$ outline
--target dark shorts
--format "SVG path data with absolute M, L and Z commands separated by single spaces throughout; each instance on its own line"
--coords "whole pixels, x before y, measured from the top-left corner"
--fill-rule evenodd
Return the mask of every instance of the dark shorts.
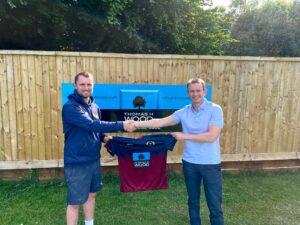
M 87 200 L 90 193 L 99 191 L 102 187 L 102 179 L 100 171 L 100 160 L 95 161 L 75 164 L 66 164 L 64 167 L 64 173 L 67 189 L 67 205 L 80 205 L 84 204 Z

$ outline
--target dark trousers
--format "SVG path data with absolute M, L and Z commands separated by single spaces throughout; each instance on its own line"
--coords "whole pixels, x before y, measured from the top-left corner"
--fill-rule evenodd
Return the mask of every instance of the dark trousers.
M 210 213 L 210 221 L 211 225 L 224 225 L 224 221 L 222 209 L 222 181 L 221 166 L 220 164 L 214 165 L 206 165 L 189 163 L 183 160 L 183 170 L 188 196 L 188 203 L 190 222 L 191 225 L 201 225 L 200 212 L 200 194 L 201 181 L 203 180 L 205 195 L 207 203 Z

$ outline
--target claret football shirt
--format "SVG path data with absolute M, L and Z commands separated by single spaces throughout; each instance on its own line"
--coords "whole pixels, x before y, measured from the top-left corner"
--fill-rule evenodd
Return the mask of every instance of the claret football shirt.
M 151 190 L 166 189 L 168 188 L 168 183 L 166 170 L 167 152 L 168 150 L 172 151 L 176 142 L 175 138 L 168 134 L 158 134 L 156 135 L 146 135 L 136 139 L 135 138 L 121 137 L 116 136 L 107 143 L 106 147 L 108 151 L 112 156 L 116 155 L 118 156 L 120 183 L 120 192 L 131 192 Z

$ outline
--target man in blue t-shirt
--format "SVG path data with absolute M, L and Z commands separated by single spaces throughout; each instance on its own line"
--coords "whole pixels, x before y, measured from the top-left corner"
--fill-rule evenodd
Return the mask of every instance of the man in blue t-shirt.
M 223 225 L 224 221 L 222 209 L 222 181 L 219 138 L 223 124 L 223 114 L 220 106 L 207 100 L 205 96 L 207 92 L 204 81 L 195 77 L 187 82 L 187 93 L 192 102 L 191 104 L 175 112 L 171 115 L 165 118 L 139 122 L 135 122 L 136 128 L 157 128 L 175 125 L 181 123 L 183 131 L 171 133 L 178 140 L 183 140 L 185 145 L 183 156 L 183 170 L 188 196 L 188 202 L 190 222 L 191 225 L 201 225 L 200 212 L 200 187 L 202 179 L 207 203 L 210 213 L 210 221 L 211 225 Z

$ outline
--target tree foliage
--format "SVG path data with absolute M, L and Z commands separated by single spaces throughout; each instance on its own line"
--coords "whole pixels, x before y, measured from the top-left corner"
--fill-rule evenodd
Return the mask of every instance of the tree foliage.
M 224 50 L 225 46 L 229 43 L 234 42 L 230 35 L 230 26 L 232 18 L 225 15 L 224 8 L 203 9 L 196 4 L 191 4 L 190 9 L 182 18 L 180 22 L 181 29 L 178 32 L 179 47 L 178 51 L 182 54 L 193 54 L 193 52 L 197 52 L 197 54 L 203 54 L 220 55 L 224 54 Z
M 238 40 L 238 42 L 232 43 L 230 47 L 227 51 L 227 54 L 238 55 L 263 56 L 300 56 L 300 26 L 299 28 L 300 20 L 300 1 L 267 0 L 262 5 L 250 5 L 244 4 L 243 9 L 239 11 L 240 13 L 231 30 L 232 37 Z
M 121 50 L 125 52 L 137 52 L 144 48 L 152 49 L 140 40 L 134 38 L 130 38 L 128 34 L 123 30 L 110 24 L 104 19 L 80 8 L 73 8 L 69 5 L 60 1 L 34 0 L 29 0 L 25 4 L 18 1 L 8 4 L 2 2 L 0 8 L 0 30 L 1 34 L 0 41 L 0 48 L 5 49 L 21 49 L 44 50 L 57 50 L 80 51 L 99 51 L 108 52 L 112 51 L 119 52 Z
M 189 54 L 223 54 L 225 45 L 233 41 L 230 36 L 230 20 L 220 8 L 209 9 L 204 6 L 211 4 L 211 0 L 58 0 L 54 1 L 40 0 L 8 0 L 0 2 L 0 48 L 5 49 L 61 50 L 76 51 L 126 52 L 131 53 L 156 53 Z

